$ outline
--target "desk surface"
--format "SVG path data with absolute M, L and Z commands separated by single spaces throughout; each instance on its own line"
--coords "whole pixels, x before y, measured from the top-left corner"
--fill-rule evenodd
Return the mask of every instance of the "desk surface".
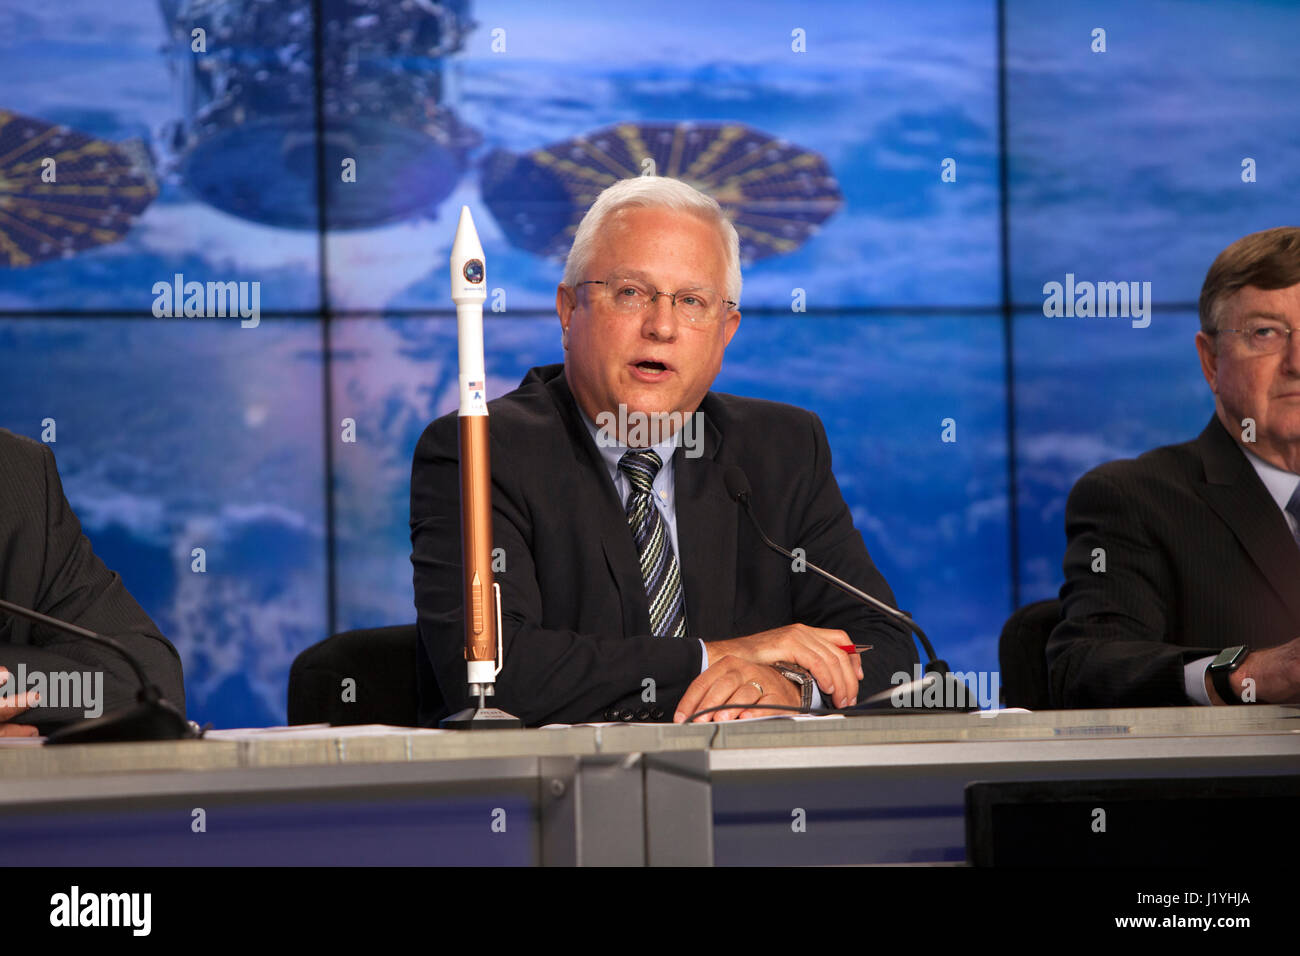
M 247 739 L 58 746 L 0 746 L 0 837 L 12 857 L 40 865 L 113 861 L 146 865 L 309 864 L 744 863 L 748 864 L 958 862 L 965 858 L 964 789 L 971 781 L 1233 776 L 1300 773 L 1300 708 L 1257 705 L 1237 708 L 1167 708 L 975 714 L 897 714 L 839 719 L 679 725 L 633 725 L 443 733 L 395 728 L 383 735 L 349 735 L 349 728 L 319 731 L 305 740 L 258 733 Z M 197 840 L 189 820 L 203 806 L 214 828 Z M 490 814 L 509 815 L 509 837 L 489 829 Z M 792 808 L 807 816 L 807 830 L 791 831 Z
M 1237 708 L 1149 708 L 997 713 L 995 717 L 972 714 L 902 714 L 809 721 L 775 720 L 684 725 L 669 724 L 431 733 L 394 728 L 388 735 L 349 737 L 341 727 L 339 735 L 301 739 L 210 740 L 41 747 L 0 747 L 0 801 L 14 781 L 136 772 L 219 770 L 442 761 L 493 758 L 569 756 L 703 750 L 730 755 L 719 766 L 739 766 L 746 761 L 742 751 L 808 749 L 801 759 L 788 754 L 795 764 L 816 761 L 819 749 L 894 744 L 1023 744 L 1052 741 L 1060 754 L 1096 752 L 1096 742 L 1118 740 L 1141 741 L 1141 752 L 1230 753 L 1244 747 L 1241 737 L 1258 737 L 1277 753 L 1300 753 L 1300 707 L 1257 705 Z

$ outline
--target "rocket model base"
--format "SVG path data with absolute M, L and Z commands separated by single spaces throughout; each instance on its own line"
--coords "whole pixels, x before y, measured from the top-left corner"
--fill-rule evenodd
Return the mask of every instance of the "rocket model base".
M 441 729 L 466 730 L 522 729 L 524 725 L 520 719 L 497 708 L 471 706 L 447 717 L 438 723 Z

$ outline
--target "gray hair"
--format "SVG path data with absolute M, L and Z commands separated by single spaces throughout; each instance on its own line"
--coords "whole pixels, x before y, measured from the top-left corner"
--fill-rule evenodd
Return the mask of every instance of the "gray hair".
M 563 283 L 572 288 L 586 270 L 593 256 L 597 237 L 607 218 L 615 211 L 625 208 L 667 208 L 691 213 L 706 221 L 717 225 L 725 248 L 726 280 L 725 295 L 730 300 L 739 304 L 742 284 L 738 233 L 716 200 L 682 181 L 667 177 L 651 176 L 638 176 L 619 181 L 603 190 L 581 220 L 565 264 Z
M 1239 238 L 1218 255 L 1207 273 L 1199 299 L 1199 313 L 1202 331 L 1211 336 L 1217 333 L 1226 301 L 1247 285 L 1267 291 L 1287 288 L 1300 282 L 1300 227 L 1276 227 Z

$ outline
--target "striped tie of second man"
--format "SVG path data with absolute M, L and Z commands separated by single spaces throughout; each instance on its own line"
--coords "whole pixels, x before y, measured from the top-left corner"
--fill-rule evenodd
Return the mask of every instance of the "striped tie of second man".
M 626 477 L 631 487 L 626 506 L 627 517 L 639 554 L 641 572 L 649 604 L 651 631 L 654 636 L 684 637 L 686 633 L 684 598 L 678 559 L 674 551 L 665 521 L 654 503 L 652 487 L 654 479 L 663 464 L 659 456 L 654 450 L 628 451 L 619 461 L 619 469 Z
M 1296 539 L 1297 545 L 1300 546 L 1300 485 L 1297 486 L 1285 509 L 1293 516 L 1296 521 L 1296 530 L 1292 533 Z

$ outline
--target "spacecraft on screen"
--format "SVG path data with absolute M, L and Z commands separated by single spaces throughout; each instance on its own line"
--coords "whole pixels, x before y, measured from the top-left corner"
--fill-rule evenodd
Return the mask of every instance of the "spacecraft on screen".
M 205 204 L 241 219 L 280 228 L 335 231 L 370 228 L 437 215 L 437 209 L 466 178 L 476 177 L 484 203 L 510 244 L 542 257 L 563 257 L 583 214 L 602 189 L 620 179 L 650 173 L 684 180 L 717 200 L 740 234 L 742 261 L 749 263 L 797 250 L 844 202 L 827 160 L 816 152 L 737 122 L 627 122 L 519 153 L 497 148 L 480 158 L 483 137 L 448 106 L 446 70 L 475 27 L 464 0 L 158 0 L 167 37 L 163 47 L 177 103 L 170 119 L 157 128 L 151 142 L 110 143 L 40 120 L 0 111 L 0 268 L 73 255 L 119 239 L 165 186 L 176 185 Z M 41 164 L 53 156 L 59 180 L 50 182 Z
M 738 123 L 624 123 L 518 155 L 504 151 L 493 152 L 485 161 L 481 190 L 487 206 L 513 245 L 546 257 L 566 255 L 583 214 L 604 188 L 623 178 L 651 174 L 681 179 L 717 200 L 740 234 L 742 260 L 748 263 L 795 250 L 843 204 L 842 193 L 827 163 L 821 155 Z
M 275 0 L 159 0 L 169 37 L 165 52 L 178 100 L 178 117 L 166 125 L 158 145 L 164 168 L 202 201 L 240 218 L 283 228 L 344 230 L 374 227 L 429 213 L 452 192 L 466 170 L 466 152 L 482 139 L 443 104 L 445 58 L 460 49 L 473 24 L 468 18 L 468 0 Z
M 0 267 L 27 267 L 50 259 L 70 257 L 86 250 L 121 240 L 133 222 L 159 194 L 145 145 L 134 139 L 115 144 L 63 126 L 0 109 Z
M 318 38 L 312 0 L 159 0 L 171 36 L 167 54 L 179 97 L 180 118 L 168 126 L 159 145 L 164 167 L 204 202 L 244 219 L 287 228 L 342 230 L 372 227 L 433 214 L 471 169 L 470 155 L 483 139 L 447 106 L 445 70 L 474 28 L 467 0 L 322 0 Z M 605 185 L 648 172 L 682 179 L 717 199 L 738 230 L 746 264 L 800 247 L 844 202 L 826 159 L 817 153 L 737 122 L 628 122 L 522 153 L 493 150 L 479 166 L 483 200 L 513 246 L 544 256 L 563 256 L 583 213 Z M 321 129 L 323 182 L 318 189 L 316 145 Z M 347 179 L 348 162 L 365 173 Z

